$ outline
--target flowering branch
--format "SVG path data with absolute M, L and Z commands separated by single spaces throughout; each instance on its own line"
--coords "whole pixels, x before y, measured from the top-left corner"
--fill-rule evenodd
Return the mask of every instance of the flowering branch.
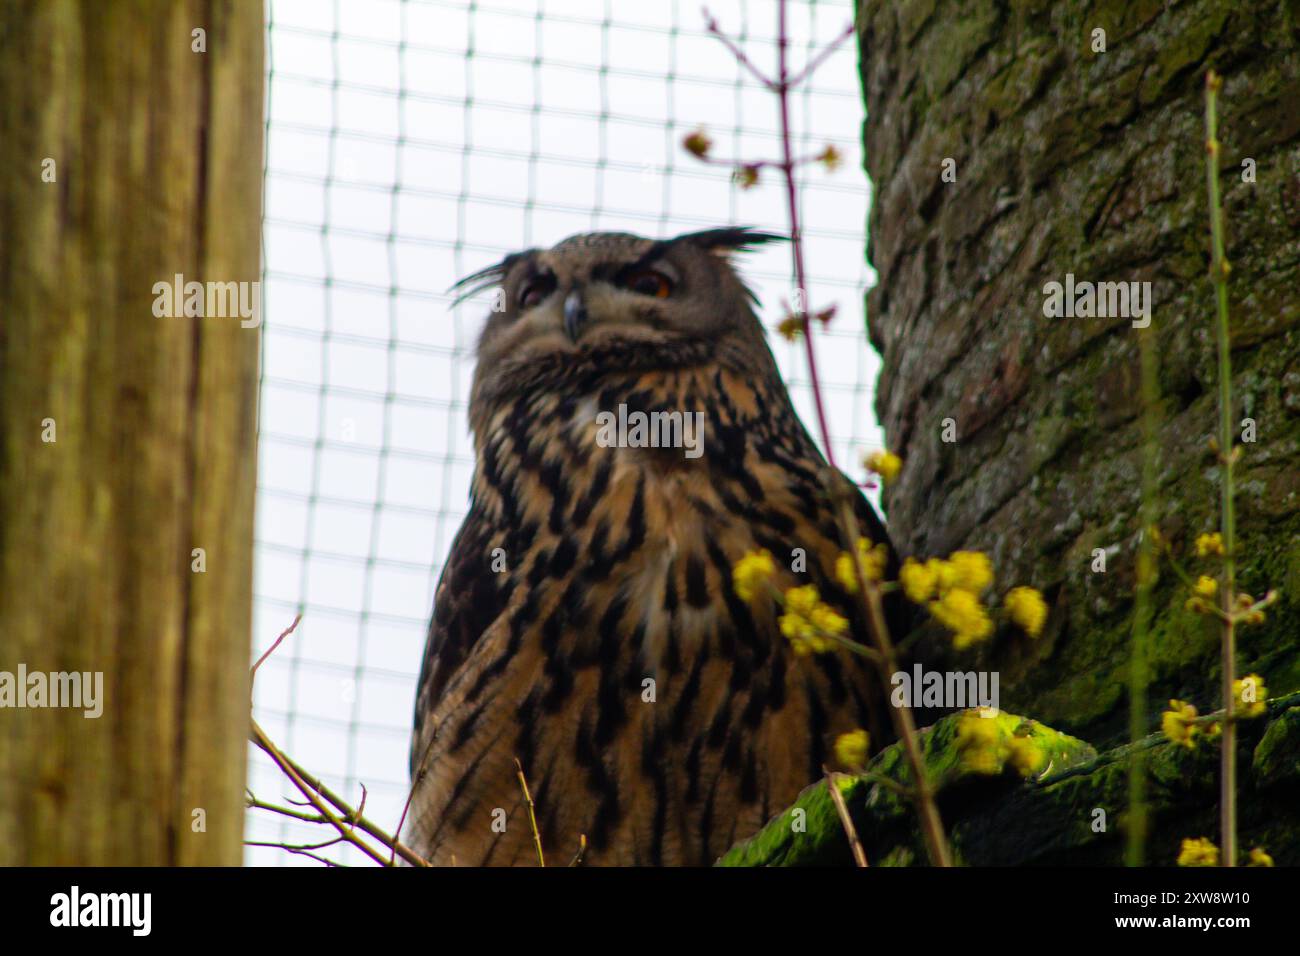
M 1212 70 L 1207 73 L 1205 110 L 1207 181 L 1212 249 L 1210 277 L 1215 288 L 1218 350 L 1219 410 L 1220 415 L 1218 447 L 1221 463 L 1221 516 L 1224 551 L 1224 586 L 1222 590 L 1222 607 L 1226 618 L 1222 622 L 1222 693 L 1225 711 L 1222 742 L 1220 816 L 1222 858 L 1226 867 L 1236 866 L 1236 730 L 1234 722 L 1233 689 L 1235 678 L 1235 620 L 1230 616 L 1234 608 L 1236 562 L 1233 469 L 1231 375 L 1227 285 L 1229 266 L 1225 256 L 1223 222 L 1218 173 L 1220 145 L 1217 139 L 1216 99 L 1222 84 L 1221 78 Z
M 819 652 L 840 646 L 868 659 L 877 670 L 888 693 L 891 674 L 898 670 L 896 653 L 885 622 L 882 601 L 884 583 L 874 565 L 884 563 L 872 552 L 873 572 L 868 571 L 847 486 L 839 480 L 825 405 L 808 309 L 808 287 L 799 210 L 796 169 L 810 161 L 820 161 L 833 168 L 840 158 L 831 145 L 815 157 L 796 158 L 793 151 L 790 116 L 790 91 L 808 78 L 855 31 L 852 22 L 799 72 L 792 73 L 788 60 L 789 37 L 786 0 L 778 0 L 778 72 L 775 82 L 760 73 L 705 9 L 708 32 L 718 37 L 742 65 L 779 97 L 781 159 L 734 163 L 741 187 L 756 185 L 760 169 L 775 168 L 782 173 L 791 242 L 796 302 L 780 331 L 789 337 L 803 336 L 819 431 L 828 466 L 822 478 L 835 511 L 843 546 L 852 559 L 846 575 L 868 626 L 870 647 L 843 635 L 848 622 L 824 605 L 811 587 L 791 590 L 788 601 L 776 591 L 776 599 L 784 605 L 783 630 L 799 652 Z M 902 741 L 915 783 L 908 793 L 916 805 L 929 857 L 936 866 L 951 866 L 949 850 L 921 752 L 917 730 L 909 707 L 890 707 L 895 732 Z M 832 778 L 827 780 L 858 864 L 865 867 L 866 858 Z M 753 597 L 754 589 L 745 585 L 747 577 L 758 583 L 770 558 L 760 556 L 737 568 L 737 589 Z M 708 157 L 711 142 L 701 130 L 685 139 L 684 148 L 705 162 L 724 163 Z M 822 324 L 830 322 L 834 307 L 816 313 Z

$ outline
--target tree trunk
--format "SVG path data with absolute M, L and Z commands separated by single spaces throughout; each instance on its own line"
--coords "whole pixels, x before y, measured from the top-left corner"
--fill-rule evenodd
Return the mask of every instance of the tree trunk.
M 917 635 L 911 649 L 938 668 L 999 670 L 1003 706 L 1102 745 L 1128 733 L 1126 696 L 1141 482 L 1141 409 L 1138 333 L 1131 318 L 1047 318 L 1044 288 L 1050 282 L 1150 282 L 1160 390 L 1159 526 L 1194 576 L 1219 566 L 1190 554 L 1197 534 L 1218 530 L 1218 463 L 1207 447 L 1217 423 L 1217 388 L 1205 168 L 1204 77 L 1209 67 L 1226 76 L 1219 112 L 1232 334 L 1234 421 L 1254 420 L 1257 442 L 1241 428 L 1242 456 L 1236 470 L 1240 589 L 1259 596 L 1273 586 L 1283 593 L 1265 625 L 1239 631 L 1238 672 L 1264 675 L 1270 695 L 1300 689 L 1300 132 L 1300 3 L 1272 0 L 1214 0 L 1069 3 L 930 0 L 902 3 L 867 0 L 860 18 L 868 171 L 876 189 L 870 221 L 870 256 L 880 280 L 868 297 L 869 331 L 885 359 L 876 402 L 890 442 L 906 461 L 903 477 L 884 494 L 893 538 L 904 553 L 939 557 L 959 548 L 987 550 L 994 559 L 1000 593 L 1017 583 L 1044 589 L 1052 608 L 1046 632 L 1035 641 L 1007 630 L 977 653 L 953 654 L 936 634 Z M 1154 722 L 1168 697 L 1185 697 L 1205 712 L 1220 705 L 1218 631 L 1213 621 L 1184 608 L 1187 593 L 1165 564 L 1155 596 L 1148 712 Z
M 36 0 L 0 4 L 0 673 L 74 672 L 102 676 L 102 715 L 85 706 L 0 708 L 0 864 L 239 864 L 248 714 L 257 369 L 260 329 L 239 317 L 157 317 L 159 282 L 256 282 L 259 277 L 263 84 L 263 8 L 259 2 Z

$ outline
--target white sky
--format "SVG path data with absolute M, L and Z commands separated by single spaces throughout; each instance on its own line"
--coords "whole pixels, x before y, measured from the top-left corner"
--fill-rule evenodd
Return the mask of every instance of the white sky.
M 367 816 L 391 830 L 405 801 L 408 739 L 416 680 L 437 575 L 466 507 L 473 460 L 465 409 L 485 297 L 452 310 L 445 291 L 456 279 L 523 247 L 552 244 L 577 231 L 618 230 L 660 237 L 732 222 L 785 232 L 784 193 L 773 174 L 748 192 L 733 186 L 726 169 L 701 164 L 681 149 L 683 135 L 704 125 L 719 156 L 753 159 L 779 156 L 776 102 L 704 28 L 697 0 L 408 0 L 270 0 L 263 356 L 256 545 L 254 647 L 259 655 L 301 609 L 304 622 L 260 670 L 254 694 L 257 720 L 288 754 L 354 799 L 368 786 Z M 838 303 L 837 319 L 819 338 L 818 357 L 839 464 L 856 477 L 859 452 L 882 443 L 871 402 L 879 360 L 865 338 L 862 296 L 871 280 L 863 252 L 869 189 L 862 171 L 857 55 L 851 40 L 827 60 L 792 104 L 801 155 L 834 143 L 845 159 L 836 173 L 810 166 L 803 177 L 802 202 L 812 310 Z M 775 73 L 775 0 L 713 0 L 710 10 L 764 72 Z M 791 0 L 792 63 L 797 68 L 851 19 L 852 0 Z M 789 250 L 779 245 L 744 257 L 741 268 L 760 296 L 764 323 L 773 328 L 790 296 Z M 801 415 L 816 434 L 803 349 L 771 335 L 774 351 Z M 307 842 L 328 838 L 322 827 L 290 826 L 263 812 L 250 812 L 246 839 Z M 260 799 L 278 802 L 293 788 L 257 753 L 250 761 L 249 785 Z M 276 849 L 249 848 L 253 864 L 316 864 Z M 332 847 L 325 854 L 353 864 L 361 858 Z

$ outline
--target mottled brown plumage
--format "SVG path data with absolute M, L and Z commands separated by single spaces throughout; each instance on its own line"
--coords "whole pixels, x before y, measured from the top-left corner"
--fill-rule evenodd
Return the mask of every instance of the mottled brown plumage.
M 542 841 L 553 862 L 567 862 L 587 836 L 587 864 L 709 864 L 737 839 L 751 834 L 821 774 L 834 735 L 875 721 L 873 676 L 857 659 L 834 655 L 797 657 L 777 629 L 777 609 L 765 597 L 748 606 L 733 593 L 730 569 L 746 552 L 765 547 L 778 559 L 780 587 L 811 582 L 851 620 L 857 638 L 866 641 L 864 625 L 833 575 L 840 540 L 820 476 L 826 464 L 794 411 L 729 253 L 775 237 L 727 228 L 660 242 L 616 233 L 575 237 L 549 250 L 521 253 L 465 281 L 503 289 L 503 309 L 492 314 L 482 337 L 470 408 L 477 457 L 470 508 L 440 580 L 417 702 L 411 764 L 416 785 L 406 836 L 415 849 L 437 864 L 532 864 L 537 858 L 514 763 L 520 760 L 532 788 Z M 601 447 L 596 416 L 623 403 L 629 411 L 704 412 L 703 454 L 689 459 L 682 448 Z M 863 534 L 885 541 L 878 518 L 854 489 Z M 791 572 L 795 548 L 806 551 L 806 572 Z

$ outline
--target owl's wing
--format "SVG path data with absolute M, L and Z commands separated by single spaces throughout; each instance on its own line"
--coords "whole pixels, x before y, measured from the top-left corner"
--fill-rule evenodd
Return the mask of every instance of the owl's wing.
M 438 583 L 421 672 L 417 686 L 411 756 L 411 773 L 415 774 L 427 743 L 425 723 L 450 680 L 462 666 L 476 643 L 505 609 L 512 589 L 509 572 L 493 570 L 494 528 L 481 507 L 472 505 L 454 540 Z

